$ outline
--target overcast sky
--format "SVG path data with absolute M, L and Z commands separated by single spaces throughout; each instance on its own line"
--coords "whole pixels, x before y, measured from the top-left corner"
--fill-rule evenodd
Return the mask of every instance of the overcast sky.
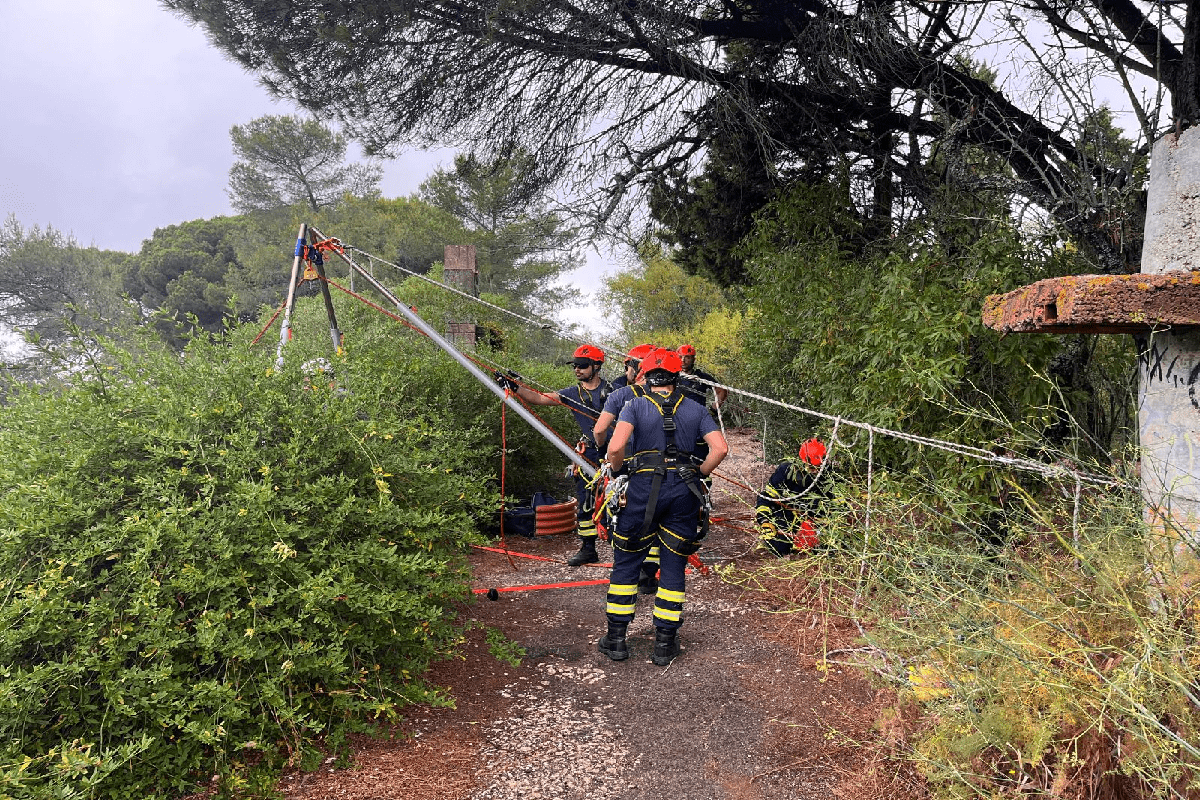
M 135 252 L 157 227 L 233 213 L 225 191 L 233 158 L 228 129 L 263 115 L 301 113 L 296 107 L 273 100 L 253 77 L 212 49 L 202 32 L 162 9 L 155 0 L 0 0 L 0 17 L 5 23 L 5 93 L 9 120 L 0 145 L 0 215 L 14 215 L 25 227 L 49 225 L 73 236 L 80 245 Z M 409 196 L 436 167 L 451 165 L 451 151 L 413 152 L 386 163 L 382 189 L 385 197 Z M 572 277 L 586 292 L 594 291 L 605 264 L 593 257 L 589 268 Z M 591 313 L 568 313 L 568 319 L 595 325 Z M 294 237 L 294 231 L 281 232 L 281 242 Z

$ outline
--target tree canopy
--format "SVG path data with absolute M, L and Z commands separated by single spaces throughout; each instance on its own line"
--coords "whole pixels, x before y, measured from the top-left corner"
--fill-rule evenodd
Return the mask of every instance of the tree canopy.
M 0 226 L 0 324 L 52 345 L 65 339 L 67 327 L 74 325 L 83 329 L 110 332 L 124 320 L 139 319 L 135 306 L 122 298 L 119 275 L 128 254 L 82 247 L 71 237 L 52 227 L 26 229 L 12 216 Z
M 1156 80 L 1165 90 L 1181 125 L 1200 119 L 1200 82 L 1193 53 L 1200 17 L 1183 18 L 1187 6 L 1171 3 L 1036 0 L 955 4 L 917 0 L 889 0 L 782 3 L 775 0 L 513 3 L 484 0 L 396 0 L 343 4 L 303 0 L 265 4 L 233 0 L 163 0 L 166 6 L 205 27 L 215 44 L 273 88 L 315 112 L 336 116 L 374 152 L 439 141 L 495 154 L 524 146 L 549 171 L 571 179 L 596 219 L 620 222 L 631 201 L 672 170 L 697 171 L 718 136 L 735 136 L 773 180 L 786 182 L 793 170 L 819 170 L 834 160 L 851 174 L 857 210 L 885 231 L 893 215 L 919 206 L 949 178 L 966 188 L 1002 188 L 1017 203 L 1035 206 L 1093 252 L 1098 268 L 1115 272 L 1136 265 L 1139 243 L 1113 238 L 1105 211 L 1126 214 L 1131 171 L 1069 133 L 1098 104 L 1089 89 L 1107 82 L 1132 110 L 1143 148 L 1165 128 L 1162 97 L 1139 91 Z M 991 45 L 996 58 L 1025 73 L 1011 87 L 982 80 L 968 65 L 978 48 Z M 963 167 L 962 153 L 978 147 L 1000 159 L 1005 172 L 975 175 Z M 944 169 L 928 169 L 935 151 Z
M 230 171 L 229 196 L 235 208 L 241 212 L 270 211 L 292 205 L 304 205 L 314 213 L 332 207 L 347 194 L 357 197 L 377 197 L 382 171 L 377 163 L 347 163 L 345 158 L 349 140 L 345 135 L 316 120 L 287 115 L 281 116 L 267 115 L 253 120 L 245 125 L 233 125 L 230 132 L 236 160 Z
M 578 265 L 572 250 L 576 233 L 560 216 L 549 209 L 545 178 L 540 174 L 537 163 L 526 153 L 517 152 L 486 163 L 471 155 L 456 156 L 453 170 L 439 169 L 420 186 L 420 195 L 423 200 L 461 220 L 470 233 L 467 241 L 476 244 L 480 291 L 500 293 L 526 307 L 548 314 L 572 296 L 570 290 L 551 285 L 564 272 Z

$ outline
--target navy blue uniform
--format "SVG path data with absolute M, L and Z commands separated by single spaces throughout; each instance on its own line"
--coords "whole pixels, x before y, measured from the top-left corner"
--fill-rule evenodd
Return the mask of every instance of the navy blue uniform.
M 601 459 L 594 442 L 593 431 L 596 419 L 599 415 L 611 390 L 611 385 L 603 378 L 595 389 L 587 390 L 581 383 L 559 390 L 557 394 L 560 400 L 572 414 L 580 430 L 586 445 L 582 453 L 583 457 L 591 463 L 598 466 Z M 576 469 L 575 476 L 578 532 L 581 539 L 594 542 L 597 533 L 592 514 L 587 478 Z
M 760 530 L 764 546 L 776 555 L 782 556 L 797 550 L 815 546 L 817 542 L 817 533 L 811 520 L 821 504 L 831 496 L 823 476 L 820 480 L 804 465 L 786 461 L 779 465 L 756 499 L 756 522 Z
M 697 481 L 690 484 L 681 479 L 676 466 L 667 464 L 656 498 L 652 498 L 655 471 L 639 465 L 639 461 L 651 462 L 662 456 L 668 445 L 662 409 L 672 414 L 675 424 L 674 445 L 679 455 L 678 465 L 691 465 L 688 457 L 696 440 L 718 429 L 704 407 L 677 392 L 668 397 L 657 395 L 633 398 L 620 412 L 619 421 L 634 425 L 631 440 L 635 456 L 629 467 L 630 475 L 625 508 L 621 511 L 613 538 L 614 560 L 607 600 L 606 612 L 610 622 L 628 624 L 633 618 L 636 607 L 637 579 L 647 552 L 653 544 L 661 546 L 661 569 L 654 610 L 654 625 L 673 631 L 682 624 L 682 611 L 685 599 L 685 569 L 688 556 L 698 548 L 698 526 L 701 503 Z M 647 527 L 647 510 L 653 499 L 653 510 Z
M 637 397 L 645 395 L 650 391 L 643 385 L 623 383 L 619 388 L 614 380 L 614 389 L 605 402 L 603 411 L 619 418 L 621 412 L 629 401 Z M 660 548 L 656 543 L 649 550 L 642 564 L 642 570 L 648 581 L 656 580 L 660 564 Z M 632 456 L 632 440 L 626 450 L 627 457 Z M 653 583 L 649 583 L 647 591 L 653 587 Z M 623 376 L 617 380 L 624 380 Z

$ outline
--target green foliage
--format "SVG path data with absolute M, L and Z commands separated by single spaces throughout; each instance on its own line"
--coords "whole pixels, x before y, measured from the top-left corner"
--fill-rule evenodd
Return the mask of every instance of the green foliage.
M 255 119 L 245 125 L 232 125 L 230 135 L 236 160 L 230 171 L 229 195 L 235 208 L 242 212 L 271 211 L 290 206 L 304 206 L 312 213 L 335 206 L 346 195 L 357 197 L 376 197 L 383 169 L 376 163 L 345 163 L 349 138 L 317 120 L 287 115 L 267 115 Z
M 147 308 L 163 312 L 155 323 L 165 340 L 179 348 L 185 342 L 179 323 L 191 319 L 209 333 L 219 333 L 232 318 L 243 322 L 254 319 L 263 307 L 277 308 L 285 297 L 294 254 L 295 236 L 302 221 L 310 224 L 327 234 L 414 272 L 425 272 L 443 257 L 445 243 L 463 243 L 469 236 L 454 217 L 416 199 L 348 199 L 317 214 L 297 206 L 272 213 L 192 221 L 156 230 L 136 255 L 130 256 L 123 269 L 124 289 Z M 336 258 L 328 260 L 327 271 L 331 278 L 346 283 L 347 266 Z M 402 273 L 389 269 L 376 273 L 390 284 L 403 279 Z M 316 294 L 318 290 L 311 282 L 299 290 L 302 297 Z M 360 254 L 353 254 L 364 268 L 373 265 Z
M 488 645 L 490 654 L 497 660 L 515 667 L 519 666 L 526 653 L 525 649 L 515 642 L 507 638 L 500 630 L 493 628 L 488 628 L 485 633 L 485 640 Z
M 686 338 L 685 333 L 695 328 L 709 314 L 725 308 L 725 297 L 720 287 L 703 277 L 688 274 L 673 260 L 656 247 L 647 247 L 641 252 L 639 263 L 632 269 L 620 272 L 605 279 L 601 299 L 609 314 L 619 320 L 621 338 L 627 341 L 653 341 L 671 344 L 674 340 Z
M 575 289 L 553 285 L 558 276 L 580 265 L 573 249 L 576 233 L 561 216 L 548 209 L 550 196 L 546 189 L 547 180 L 535 158 L 521 151 L 486 163 L 469 154 L 456 157 L 453 171 L 438 170 L 421 185 L 420 198 L 457 218 L 470 230 L 470 237 L 459 243 L 476 245 L 480 292 L 502 294 L 518 307 L 547 315 L 579 295 Z
M 213 219 L 191 221 L 155 230 L 151 238 L 144 241 L 139 253 L 129 258 L 124 272 L 124 289 L 147 308 L 164 312 L 156 324 L 164 339 L 177 347 L 182 347 L 183 340 L 175 329 L 175 324 L 192 316 L 203 329 L 219 333 L 229 315 L 231 293 L 225 282 L 227 275 L 239 266 L 238 245 L 243 236 L 243 222 L 237 218 L 218 217 Z
M 72 238 L 51 227 L 26 229 L 11 215 L 0 227 L 0 323 L 46 345 L 53 345 L 68 338 L 71 325 L 109 334 L 138 317 L 137 309 L 121 295 L 118 276 L 127 256 L 121 253 L 81 247 Z
M 1074 428 L 1072 442 L 1084 453 L 1106 448 L 1130 419 L 1129 363 L 1133 362 L 1128 343 L 1089 344 L 1088 361 L 1071 363 L 1094 376 L 1067 386 L 1045 378 L 1065 348 L 1062 340 L 1050 336 L 1002 337 L 981 325 L 983 298 L 1073 268 L 1067 252 L 1027 245 L 1000 225 L 943 244 L 899 237 L 881 248 L 856 254 L 843 251 L 841 230 L 848 225 L 835 187 L 801 188 L 762 216 L 747 249 L 754 286 L 747 292 L 753 310 L 744 329 L 745 379 L 771 396 L 831 414 L 905 432 L 969 443 L 992 442 L 999 448 L 1036 454 L 1044 432 L 1068 413 L 1090 425 L 1102 405 L 1109 409 L 1104 431 Z M 987 467 L 965 468 L 955 460 L 921 455 L 902 441 L 880 440 L 876 456 L 893 468 L 919 467 L 955 484 L 982 487 L 992 482 Z
M 193 341 L 182 356 L 109 349 L 77 375 L 77 387 L 51 394 L 26 387 L 0 411 L 0 477 L 0 564 L 6 601 L 0 609 L 0 794 L 17 797 L 165 797 L 184 792 L 216 773 L 249 781 L 246 765 L 299 757 L 314 739 L 369 719 L 393 717 L 407 702 L 436 700 L 418 680 L 425 666 L 457 642 L 453 607 L 467 597 L 464 546 L 496 503 L 489 486 L 494 465 L 474 408 L 431 402 L 458 367 L 424 354 L 398 351 L 384 364 L 368 360 L 383 343 L 368 339 L 337 360 L 337 384 L 305 389 L 298 364 L 320 339 L 299 336 L 279 372 L 272 365 L 274 348 L 245 344 L 254 331 L 242 330 L 222 345 Z M 320 327 L 316 314 L 299 328 Z
M 817 521 L 824 547 L 749 574 L 727 569 L 725 578 L 779 594 L 784 610 L 848 618 L 863 636 L 858 647 L 828 653 L 826 664 L 849 664 L 868 670 L 896 690 L 899 698 L 889 726 L 899 747 L 897 755 L 919 766 L 934 798 L 1100 797 L 1149 798 L 1194 796 L 1200 788 L 1200 708 L 1195 689 L 1200 676 L 1196 585 L 1164 562 L 1147 569 L 1147 554 L 1157 549 L 1156 535 L 1145 526 L 1140 490 L 1118 474 L 1111 485 L 1077 484 L 1072 474 L 1036 477 L 993 464 L 1006 493 L 990 503 L 941 481 L 874 468 L 870 484 L 861 477 L 866 445 L 861 442 L 835 453 L 841 482 Z M 1083 465 L 1093 476 L 1106 474 L 1095 463 Z M 977 523 L 980 516 L 994 521 L 989 528 Z

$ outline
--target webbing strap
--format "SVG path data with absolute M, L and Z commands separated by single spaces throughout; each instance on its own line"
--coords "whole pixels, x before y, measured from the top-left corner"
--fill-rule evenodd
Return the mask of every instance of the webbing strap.
M 658 464 L 653 467 L 652 483 L 642 527 L 638 535 L 638 542 L 645 541 L 653 523 L 662 482 L 667 470 L 667 464 L 665 460 L 676 456 L 675 434 L 676 428 L 674 414 L 685 396 L 678 390 L 673 388 L 670 394 L 660 403 L 655 392 L 646 392 L 645 397 L 650 400 L 663 417 L 663 428 L 666 444 Z

